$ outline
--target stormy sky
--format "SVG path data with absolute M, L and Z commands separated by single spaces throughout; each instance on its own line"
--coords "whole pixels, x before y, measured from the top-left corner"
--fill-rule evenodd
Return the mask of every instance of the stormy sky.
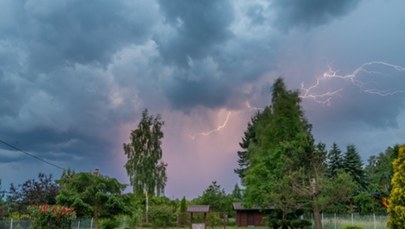
M 100 168 L 102 174 L 117 178 L 124 183 L 129 183 L 123 166 L 126 161 L 122 146 L 138 123 L 142 110 L 148 108 L 151 114 L 160 114 L 164 121 L 163 158 L 168 164 L 168 182 L 165 193 L 169 197 L 197 197 L 215 179 L 228 193 L 239 180 L 232 170 L 236 167 L 238 145 L 250 118 L 257 110 L 269 104 L 272 84 L 277 77 L 283 77 L 289 88 L 300 90 L 306 117 L 313 125 L 313 133 L 316 139 L 330 146 L 334 141 L 344 150 L 347 144 L 355 144 L 364 160 L 396 144 L 405 142 L 405 13 L 405 2 L 401 0 L 339 0 L 228 0 L 191 1 L 187 0 L 103 0 L 91 1 L 69 0 L 0 0 L 0 139 L 63 168 L 71 168 L 77 171 L 89 171 Z M 57 179 L 62 171 L 0 143 L 0 178 L 6 190 L 11 182 L 19 184 L 41 172 L 53 174 Z

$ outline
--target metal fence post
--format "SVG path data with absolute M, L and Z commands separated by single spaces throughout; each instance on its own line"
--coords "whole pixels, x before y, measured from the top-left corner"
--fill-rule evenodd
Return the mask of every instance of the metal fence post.
M 374 212 L 373 215 L 373 219 L 374 225 L 374 229 L 376 229 L 376 217 Z
M 91 226 L 90 224 L 91 229 L 93 229 L 93 218 L 91 218 L 91 224 L 90 222 Z
M 352 225 L 354 225 L 354 222 L 353 213 L 351 213 L 351 217 Z
M 323 229 L 324 223 L 324 215 L 322 211 L 321 216 L 321 225 Z
M 335 229 L 337 229 L 337 222 L 336 213 L 334 213 L 334 223 Z
M 11 218 L 10 227 L 10 229 L 13 229 L 13 218 Z

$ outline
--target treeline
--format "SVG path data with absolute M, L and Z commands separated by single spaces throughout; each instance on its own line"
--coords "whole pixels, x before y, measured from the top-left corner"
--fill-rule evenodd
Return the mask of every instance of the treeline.
M 180 199 L 170 199 L 166 197 L 154 195 L 149 197 L 148 211 L 145 210 L 146 202 L 145 196 L 134 193 L 122 193 L 126 185 L 120 183 L 114 178 L 110 178 L 102 175 L 97 172 L 83 172 L 77 173 L 71 170 L 66 170 L 59 179 L 54 180 L 52 176 L 40 173 L 37 179 L 30 179 L 21 184 L 16 185 L 12 184 L 7 192 L 0 187 L 2 195 L 0 202 L 0 220 L 13 218 L 15 220 L 33 220 L 30 210 L 30 206 L 49 205 L 56 205 L 69 206 L 74 208 L 78 218 L 92 218 L 100 221 L 99 228 L 114 228 L 122 225 L 124 221 L 126 227 L 147 226 L 161 227 L 178 226 L 187 226 L 191 217 L 186 211 L 189 204 L 204 205 L 210 205 L 210 210 L 218 214 L 209 214 L 208 223 L 222 225 L 224 217 L 232 217 L 234 213 L 232 207 L 233 202 L 240 201 L 241 193 L 239 188 L 236 184 L 233 194 L 227 194 L 221 186 L 215 181 L 206 188 L 199 197 L 188 201 L 184 198 Z M 145 222 L 148 217 L 149 221 Z

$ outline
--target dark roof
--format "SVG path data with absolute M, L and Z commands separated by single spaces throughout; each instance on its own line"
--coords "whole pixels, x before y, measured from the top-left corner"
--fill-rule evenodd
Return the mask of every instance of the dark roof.
M 187 212 L 192 212 L 197 213 L 202 212 L 200 213 L 209 212 L 209 205 L 190 205 L 189 207 L 188 205 Z
M 251 206 L 253 207 L 247 208 L 245 206 L 244 207 L 242 203 L 236 202 L 237 203 L 233 203 L 233 206 L 234 210 L 268 210 L 272 208 L 262 208 L 256 205 Z

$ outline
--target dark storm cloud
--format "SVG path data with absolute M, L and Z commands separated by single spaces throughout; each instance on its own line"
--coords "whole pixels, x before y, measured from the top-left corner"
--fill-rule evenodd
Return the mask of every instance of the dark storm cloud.
M 344 84 L 344 89 L 341 93 L 343 96 L 336 98 L 333 109 L 335 110 L 330 117 L 341 122 L 363 123 L 375 127 L 384 129 L 387 128 L 394 128 L 398 127 L 397 119 L 403 109 L 403 105 L 405 101 L 404 94 L 405 92 L 397 85 L 405 85 L 404 72 L 398 72 L 393 69 L 379 66 L 373 68 L 369 68 L 362 73 L 358 74 L 356 79 L 361 83 L 362 87 L 356 86 L 347 81 L 345 86 Z M 402 91 L 398 93 L 389 94 L 390 91 Z M 335 86 L 339 84 L 336 82 Z M 370 93 L 370 91 L 374 92 L 376 93 Z
M 188 65 L 188 58 L 197 59 L 211 54 L 210 52 L 214 46 L 219 46 L 232 35 L 228 28 L 233 19 L 233 12 L 232 5 L 226 0 L 214 1 L 216 0 L 200 1 L 194 1 L 174 0 L 172 1 L 159 1 L 161 9 L 165 16 L 166 21 L 172 28 L 172 33 L 167 37 L 163 37 L 157 36 L 156 39 L 163 57 L 170 63 L 172 62 L 184 67 Z
M 221 79 L 221 75 L 219 73 L 211 71 L 207 71 L 206 67 L 204 66 L 200 68 L 193 66 L 191 70 L 181 74 L 185 74 L 176 76 L 174 81 L 173 79 L 172 84 L 166 86 L 166 93 L 172 102 L 172 106 L 176 109 L 189 109 L 199 104 L 203 105 L 210 108 L 214 108 L 219 107 L 225 104 L 231 90 L 231 85 L 224 81 L 228 79 Z
M 108 155 L 117 144 L 109 135 L 117 133 L 119 125 L 135 118 L 132 93 L 124 94 L 114 87 L 114 80 L 106 70 L 114 55 L 122 49 L 135 44 L 141 44 L 151 36 L 154 25 L 158 20 L 157 5 L 147 1 L 53 1 L 43 0 L 39 1 L 1 1 L 0 6 L 0 128 L 3 139 L 46 160 L 55 160 L 59 158 L 68 165 L 79 158 L 89 158 L 101 155 Z M 98 164 L 109 160 L 98 156 Z M 2 144 L 1 149 L 8 149 Z
M 321 25 L 325 24 L 329 22 L 335 18 L 342 16 L 354 10 L 360 1 L 361 0 L 290 0 L 274 0 L 271 6 L 274 7 L 276 17 L 274 25 L 284 30 L 287 30 L 294 27 L 308 27 Z
M 28 53 L 29 63 L 32 69 L 47 70 L 61 64 L 78 63 L 106 63 L 113 53 L 128 44 L 142 41 L 149 35 L 155 19 L 153 15 L 153 4 L 146 4 L 142 1 L 110 1 L 106 0 L 98 1 L 17 1 L 4 2 L 3 5 L 10 4 L 2 10 L 12 10 L 12 17 L 5 23 L 0 25 L 0 39 L 13 40 L 17 45 L 21 45 Z

